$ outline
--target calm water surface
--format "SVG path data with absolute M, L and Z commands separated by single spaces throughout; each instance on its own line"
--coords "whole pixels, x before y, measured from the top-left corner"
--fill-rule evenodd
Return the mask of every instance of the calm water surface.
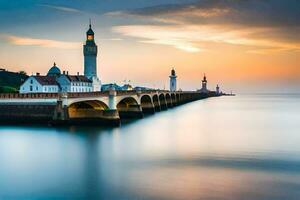
M 300 95 L 242 95 L 234 97 L 221 97 L 198 101 L 150 116 L 144 119 L 128 123 L 119 128 L 72 127 L 68 128 L 34 127 L 0 127 L 0 199 L 161 199 L 172 199 L 185 200 L 189 199 L 246 200 L 273 200 L 300 199 Z

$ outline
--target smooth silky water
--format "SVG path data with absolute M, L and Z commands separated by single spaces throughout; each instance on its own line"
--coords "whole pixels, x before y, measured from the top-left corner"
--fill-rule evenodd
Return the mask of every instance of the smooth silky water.
M 177 199 L 258 200 L 271 200 L 300 199 L 300 95 L 240 95 L 233 97 L 220 97 L 197 101 L 149 116 L 143 119 L 124 124 L 118 128 L 80 127 L 57 128 L 53 127 L 22 127 L 4 126 L 0 127 L 0 199 L 140 199 Z

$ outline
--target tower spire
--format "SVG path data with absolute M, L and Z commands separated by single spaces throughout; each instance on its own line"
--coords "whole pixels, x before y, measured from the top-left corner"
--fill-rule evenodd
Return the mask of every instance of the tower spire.
M 89 28 L 91 28 L 91 18 L 89 18 Z

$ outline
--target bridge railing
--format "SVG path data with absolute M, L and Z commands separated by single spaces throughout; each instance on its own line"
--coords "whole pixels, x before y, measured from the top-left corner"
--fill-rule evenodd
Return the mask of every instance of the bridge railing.
M 67 93 L 67 97 L 69 98 L 73 98 L 88 97 L 95 97 L 108 96 L 109 92 L 110 91 L 106 91 L 102 92 L 92 92 L 76 93 Z
M 19 99 L 41 99 L 41 98 L 45 99 L 58 98 L 59 96 L 59 94 L 57 93 L 29 93 L 25 94 L 13 93 L 2 93 L 4 94 L 0 94 L 0 99 L 14 99 L 12 98 Z
M 21 99 L 48 99 L 59 98 L 65 95 L 67 98 L 71 98 L 92 97 L 96 97 L 107 96 L 109 95 L 109 91 L 106 91 L 102 92 L 94 92 L 74 93 L 29 93 L 25 94 L 13 93 L 6 93 L 0 94 L 0 99 L 14 99 L 12 98 Z M 165 90 L 141 90 L 143 91 L 135 90 L 131 90 L 129 91 L 116 91 L 116 95 L 118 96 L 127 95 L 134 95 L 138 93 L 143 94 L 168 93 L 191 94 L 200 93 L 197 91 L 180 91 L 172 92 Z
M 118 96 L 127 95 L 131 95 L 139 93 L 144 94 L 148 94 L 163 93 L 183 93 L 180 91 L 173 92 L 166 90 L 130 90 L 126 91 L 120 90 L 118 91 L 116 91 Z

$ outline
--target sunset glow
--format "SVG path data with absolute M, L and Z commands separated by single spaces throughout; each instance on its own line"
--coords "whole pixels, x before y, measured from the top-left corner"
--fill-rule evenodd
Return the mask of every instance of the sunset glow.
M 74 73 L 78 72 L 82 73 L 82 46 L 85 39 L 85 32 L 88 26 L 88 19 L 92 18 L 95 34 L 95 39 L 99 46 L 100 53 L 97 61 L 99 66 L 98 75 L 105 82 L 115 82 L 122 83 L 124 79 L 131 80 L 133 84 L 161 88 L 167 86 L 169 70 L 174 67 L 178 73 L 178 84 L 180 88 L 193 90 L 200 87 L 200 83 L 203 73 L 208 74 L 209 86 L 214 88 L 218 82 L 222 88 L 239 92 L 257 91 L 290 92 L 296 92 L 300 85 L 300 42 L 299 1 L 294 0 L 282 1 L 278 0 L 270 1 L 210 1 L 204 0 L 179 3 L 181 1 L 169 0 L 159 3 L 155 1 L 139 1 L 138 4 L 132 0 L 127 2 L 117 1 L 113 3 L 93 1 L 93 4 L 77 0 L 71 2 L 43 1 L 36 4 L 28 0 L 24 0 L 22 6 L 9 1 L 0 2 L 0 17 L 7 20 L 0 21 L 0 46 L 1 67 L 16 71 L 24 70 L 29 74 L 37 72 L 45 73 L 51 64 L 55 61 L 64 69 Z M 31 12 L 26 17 L 22 17 L 24 12 Z

